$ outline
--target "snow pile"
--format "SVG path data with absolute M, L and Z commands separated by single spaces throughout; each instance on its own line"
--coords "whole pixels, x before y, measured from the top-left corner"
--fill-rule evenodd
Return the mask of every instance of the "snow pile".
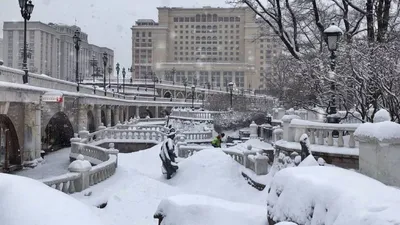
M 199 224 L 204 225 L 219 225 L 223 224 L 236 225 L 252 224 L 253 225 L 263 225 L 267 224 L 267 218 L 265 215 L 265 208 L 262 206 L 258 206 L 247 204 L 231 202 L 219 199 L 195 195 L 178 195 L 162 200 L 155 214 L 163 215 L 164 217 L 162 224 L 167 225 L 176 225 L 174 224 L 187 225 Z
M 260 192 L 249 185 L 247 183 L 241 174 L 241 170 L 242 166 L 221 150 L 212 148 L 214 149 L 206 149 L 199 152 L 179 163 L 179 170 L 173 179 L 167 181 L 168 184 L 178 187 L 194 194 L 202 194 L 210 196 L 238 202 L 255 202 L 260 204 L 264 204 L 264 200 L 260 198 Z
M 0 173 L 0 191 L 1 195 L 0 200 L 0 224 L 9 225 L 19 225 L 23 224 L 34 225 L 69 225 L 74 224 L 97 225 L 103 224 L 99 217 L 94 214 L 95 207 L 92 209 L 82 203 L 63 193 L 54 189 L 48 187 L 44 184 L 28 178 Z
M 387 121 L 391 121 L 391 117 L 389 112 L 388 111 L 384 109 L 380 109 L 379 112 L 378 110 L 374 116 L 374 123 L 382 122 Z
M 301 118 L 299 116 L 295 115 L 287 115 L 283 116 L 281 120 L 284 122 L 289 122 L 293 120 L 293 119 L 297 119 L 300 120 Z
M 400 217 L 398 213 L 400 210 L 400 191 L 390 187 L 370 178 L 355 172 L 335 167 L 297 167 L 295 168 L 289 168 L 279 171 L 272 180 L 267 202 L 269 218 L 277 222 L 282 221 L 292 221 L 298 224 L 355 225 L 389 225 L 400 224 Z
M 362 139 L 367 138 L 365 139 L 371 138 L 376 139 L 379 141 L 387 141 L 391 139 L 400 139 L 400 124 L 398 124 L 394 122 L 388 121 L 383 121 L 385 122 L 375 123 L 365 123 L 360 125 L 357 129 L 354 134 L 357 138 Z
M 309 155 L 302 161 L 301 162 L 298 166 L 299 167 L 304 167 L 315 166 L 319 166 L 319 163 L 317 162 L 312 154 Z

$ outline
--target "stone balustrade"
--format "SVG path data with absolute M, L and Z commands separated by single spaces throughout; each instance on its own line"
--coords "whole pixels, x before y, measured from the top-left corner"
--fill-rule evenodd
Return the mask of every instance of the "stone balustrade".
M 212 131 L 207 131 L 209 132 L 186 132 L 184 133 L 186 141 L 187 140 L 205 140 L 214 138 L 212 136 Z
M 360 124 L 333 124 L 316 122 L 308 121 L 297 119 L 292 119 L 288 128 L 286 125 L 286 130 L 283 131 L 288 133 L 286 141 L 294 141 L 298 142 L 301 135 L 305 133 L 309 135 L 310 144 L 325 145 L 331 146 L 342 147 L 347 146 L 351 148 L 355 148 L 356 144 L 354 136 L 355 131 Z M 338 131 L 338 136 L 336 144 L 333 136 L 333 131 Z M 348 135 L 349 137 L 345 143 L 344 135 Z M 284 120 L 284 127 L 286 122 Z
M 118 129 L 136 130 L 142 130 L 155 131 L 159 131 L 163 133 L 167 133 L 169 132 L 169 128 L 163 126 L 155 125 L 132 125 L 126 124 L 124 125 L 116 125 L 115 128 Z
M 179 110 L 172 110 L 171 113 L 170 117 L 173 118 L 190 118 L 194 120 L 213 120 L 213 114 L 207 111 L 189 111 L 183 110 L 177 109 Z
M 76 137 L 71 139 L 71 148 L 70 159 L 77 159 L 72 162 L 69 168 L 68 168 L 70 172 L 66 174 L 41 180 L 45 184 L 51 187 L 68 194 L 82 191 L 93 185 L 105 180 L 114 174 L 116 170 L 118 162 L 118 150 L 114 149 L 114 144 L 110 143 L 110 149 L 106 149 L 89 144 L 82 143 L 83 139 Z M 91 167 L 93 163 L 95 166 Z

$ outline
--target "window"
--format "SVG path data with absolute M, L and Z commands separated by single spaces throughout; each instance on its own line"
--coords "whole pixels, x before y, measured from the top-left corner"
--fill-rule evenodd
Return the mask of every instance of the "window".
M 150 32 L 148 32 L 148 37 L 152 37 L 152 33 Z

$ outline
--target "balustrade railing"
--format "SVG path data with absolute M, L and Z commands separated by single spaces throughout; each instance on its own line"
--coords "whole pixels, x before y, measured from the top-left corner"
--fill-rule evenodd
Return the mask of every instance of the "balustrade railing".
M 186 141 L 187 140 L 201 140 L 212 139 L 212 131 L 208 131 L 210 132 L 186 132 L 184 133 Z
M 287 132 L 292 133 L 287 136 L 294 138 L 286 141 L 298 141 L 301 135 L 304 133 L 308 134 L 309 138 L 311 144 L 324 145 L 340 147 L 345 147 L 355 148 L 356 144 L 354 136 L 354 132 L 360 124 L 334 124 L 315 122 L 301 120 L 297 119 L 292 119 Z M 338 132 L 337 142 L 333 135 L 334 131 Z
M 64 193 L 71 194 L 76 192 L 75 183 L 78 183 L 80 178 L 81 178 L 81 174 L 79 173 L 68 173 L 63 175 L 59 176 L 41 180 L 42 182 L 50 187 L 63 192 Z

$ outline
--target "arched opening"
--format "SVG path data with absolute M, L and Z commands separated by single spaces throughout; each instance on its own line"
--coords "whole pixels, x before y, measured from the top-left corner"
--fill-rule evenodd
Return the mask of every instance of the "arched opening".
M 107 126 L 106 122 L 106 118 L 104 110 L 101 110 L 101 124 L 102 122 L 103 126 Z
M 171 92 L 168 91 L 164 93 L 164 98 L 171 98 L 172 95 Z
M 111 110 L 111 119 L 110 123 L 112 127 L 115 126 L 114 115 L 114 110 Z
M 185 97 L 183 93 L 182 92 L 178 92 L 177 94 L 177 98 L 184 99 Z
M 0 172 L 4 171 L 8 172 L 13 165 L 21 165 L 20 145 L 19 147 L 18 137 L 14 126 L 12 122 L 8 116 L 0 113 Z
M 66 114 L 62 112 L 58 112 L 51 118 L 46 127 L 44 133 L 44 139 L 42 142 L 42 149 L 47 152 L 59 150 L 59 149 L 71 146 L 70 139 L 73 137 L 74 133 L 73 127 Z
M 90 109 L 87 113 L 87 130 L 91 133 L 96 131 L 94 120 L 94 116 L 91 110 Z

